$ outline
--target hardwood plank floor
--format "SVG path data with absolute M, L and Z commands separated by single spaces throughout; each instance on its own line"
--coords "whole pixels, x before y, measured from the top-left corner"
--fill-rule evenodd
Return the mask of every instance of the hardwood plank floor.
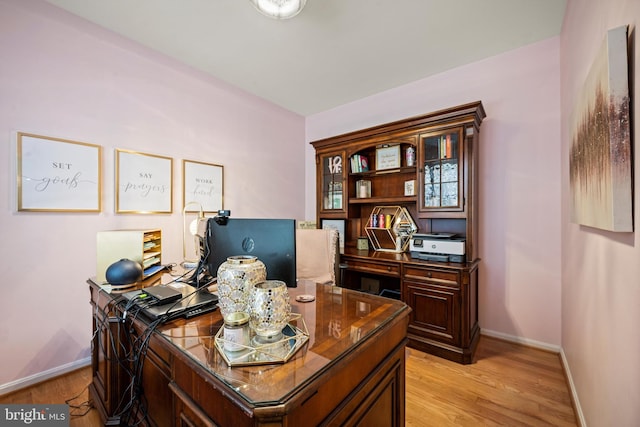
M 476 362 L 469 365 L 462 365 L 429 355 L 411 348 L 407 348 L 406 386 L 406 426 L 426 427 L 433 426 L 577 426 L 569 391 L 560 360 L 559 355 L 482 335 L 476 355 Z M 86 410 L 81 404 L 89 399 L 87 387 L 91 380 L 90 368 L 86 367 L 65 375 L 4 396 L 0 396 L 0 403 L 62 403 L 78 395 L 71 403 L 80 408 L 71 408 L 71 427 L 91 427 L 100 425 L 98 413 L 93 408 L 83 416 L 77 416 Z
M 434 426 L 578 426 L 576 419 L 567 382 L 558 354 L 489 337 L 482 336 L 477 349 L 475 364 L 462 365 L 408 348 L 407 353 L 406 384 L 406 426 Z
M 93 427 L 102 425 L 97 410 L 88 407 L 88 386 L 91 381 L 91 367 L 85 367 L 66 374 L 11 393 L 0 397 L 0 403 L 5 404 L 15 403 L 28 404 L 63 404 L 68 402 L 70 406 L 69 410 L 71 418 L 69 427 Z

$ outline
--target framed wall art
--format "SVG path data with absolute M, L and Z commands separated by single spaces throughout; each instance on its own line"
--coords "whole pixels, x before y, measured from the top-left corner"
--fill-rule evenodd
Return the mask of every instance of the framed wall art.
M 571 207 L 571 218 L 574 223 L 616 232 L 633 232 L 633 189 L 628 60 L 628 29 L 626 25 L 609 31 L 592 65 L 574 112 L 569 171 L 570 175 Z
M 376 148 L 376 170 L 384 170 L 391 169 L 400 168 L 401 164 L 400 149 L 400 145 L 384 145 Z
M 345 243 L 345 220 L 341 219 L 336 220 L 330 219 L 321 219 L 321 229 L 334 229 L 338 231 L 339 237 L 339 243 L 340 253 L 344 253 Z
M 183 208 L 187 207 L 187 212 L 196 211 L 188 205 L 194 201 L 202 207 L 203 212 L 216 212 L 223 209 L 223 166 L 214 164 L 188 160 L 183 160 Z
M 116 149 L 116 213 L 172 213 L 173 199 L 173 158 L 119 149 Z
M 81 212 L 101 212 L 102 160 L 102 147 L 98 145 L 20 132 L 17 135 L 17 185 L 18 211 Z

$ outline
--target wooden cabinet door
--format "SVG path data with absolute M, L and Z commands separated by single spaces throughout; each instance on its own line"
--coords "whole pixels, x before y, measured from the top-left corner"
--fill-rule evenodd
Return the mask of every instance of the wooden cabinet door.
M 423 212 L 436 211 L 463 211 L 465 207 L 464 202 L 465 180 L 464 167 L 465 163 L 464 152 L 463 127 L 455 127 L 427 133 L 421 135 L 418 153 L 420 161 L 419 166 L 420 175 L 419 184 L 419 210 Z
M 174 425 L 172 421 L 173 417 L 173 395 L 168 386 L 171 380 L 170 377 L 171 373 L 169 367 L 168 361 L 164 360 L 154 350 L 148 349 L 143 367 L 142 384 L 145 398 L 148 421 L 151 426 L 158 427 L 170 427 Z
M 213 427 L 217 426 L 199 406 L 175 383 L 171 381 L 169 388 L 175 397 L 175 404 L 174 408 L 175 414 L 175 419 L 172 425 L 183 427 Z
M 460 293 L 457 289 L 443 286 L 430 284 L 425 282 L 405 281 L 406 303 L 412 308 L 409 325 L 409 333 L 436 340 L 443 343 L 454 345 L 460 345 Z
M 332 153 L 318 155 L 319 164 L 317 169 L 318 173 L 317 191 L 318 203 L 318 210 L 322 215 L 333 214 L 346 214 L 346 208 L 348 200 L 348 190 L 346 187 L 346 173 L 345 151 L 339 151 Z
M 404 427 L 405 371 L 405 347 L 401 345 L 381 363 L 375 371 L 371 373 L 368 379 L 364 382 L 328 417 L 320 425 L 324 426 L 365 427 Z

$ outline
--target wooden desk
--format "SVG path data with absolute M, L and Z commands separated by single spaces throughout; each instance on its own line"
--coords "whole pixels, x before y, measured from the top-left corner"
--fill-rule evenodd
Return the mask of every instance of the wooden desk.
M 159 326 L 151 335 L 142 373 L 142 382 L 146 412 L 145 424 L 161 426 L 183 425 L 190 426 L 298 426 L 333 425 L 404 426 L 405 388 L 405 347 L 410 309 L 402 302 L 345 289 L 312 283 L 302 283 L 290 290 L 293 311 L 302 314 L 309 331 L 309 340 L 286 364 L 228 367 L 214 346 L 214 336 L 223 323 L 219 310 L 189 320 L 178 319 Z M 92 354 L 93 380 L 89 389 L 91 398 L 106 425 L 120 425 L 123 405 L 128 401 L 131 363 L 121 360 L 128 352 L 132 335 L 142 336 L 149 322 L 140 318 L 123 322 L 119 294 L 108 292 L 89 279 L 95 331 Z M 314 294 L 317 301 L 310 303 L 296 303 L 296 294 Z

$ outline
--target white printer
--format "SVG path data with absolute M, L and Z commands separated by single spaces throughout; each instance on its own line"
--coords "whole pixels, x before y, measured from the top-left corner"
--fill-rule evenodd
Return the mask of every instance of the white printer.
M 410 253 L 412 258 L 416 258 L 426 260 L 448 262 L 465 262 L 465 238 L 456 238 L 455 234 L 447 233 L 431 233 L 419 234 L 417 233 L 412 235 L 410 242 Z

